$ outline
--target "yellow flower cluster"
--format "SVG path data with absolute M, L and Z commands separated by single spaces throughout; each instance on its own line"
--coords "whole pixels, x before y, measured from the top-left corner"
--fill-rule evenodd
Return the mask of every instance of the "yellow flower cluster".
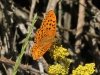
M 72 75 L 89 75 L 93 74 L 95 70 L 94 71 L 95 65 L 95 63 L 91 63 L 89 64 L 84 65 L 86 66 L 79 65 L 76 69 L 72 71 Z
M 68 70 L 67 70 L 63 67 L 61 67 L 63 66 L 57 63 L 58 64 L 50 66 L 48 70 L 49 74 L 50 75 L 64 75 L 68 74 Z
M 70 59 L 64 58 L 69 55 L 69 54 L 66 49 L 61 46 L 57 47 L 59 46 L 52 46 L 51 51 L 50 49 L 51 53 L 50 51 L 51 55 L 55 61 L 56 64 L 54 65 L 49 66 L 49 67 L 48 71 L 49 75 L 67 75 L 68 73 L 69 68 L 71 61 Z
M 60 47 L 56 46 L 55 45 L 55 49 L 53 51 L 53 56 L 54 60 L 57 60 L 58 58 L 62 59 L 66 59 L 64 58 L 69 55 L 69 54 L 66 49 L 61 46 Z

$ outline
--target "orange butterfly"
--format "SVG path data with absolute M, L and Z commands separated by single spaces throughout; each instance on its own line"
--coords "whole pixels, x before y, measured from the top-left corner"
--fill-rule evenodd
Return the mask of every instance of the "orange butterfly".
M 52 11 L 49 11 L 46 15 L 46 16 L 43 21 L 41 26 L 37 31 L 35 36 L 35 40 L 33 41 L 35 41 L 35 45 L 31 48 L 30 53 L 31 51 L 32 56 L 34 59 L 35 60 L 42 56 L 50 47 L 55 40 L 56 30 L 56 17 L 54 11 L 50 10 Z

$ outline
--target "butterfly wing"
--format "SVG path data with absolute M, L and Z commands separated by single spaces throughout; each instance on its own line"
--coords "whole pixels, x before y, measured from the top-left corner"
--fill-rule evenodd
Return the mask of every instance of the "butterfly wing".
M 51 38 L 45 37 L 40 41 L 42 42 L 37 43 L 33 46 L 31 50 L 32 56 L 34 59 L 35 60 L 42 56 L 42 54 L 43 56 L 45 52 L 49 49 L 52 44 L 52 42 L 56 41 L 58 39 L 54 38 Z M 45 39 L 46 39 L 46 40 L 45 41 Z
M 53 43 L 49 43 L 47 44 L 46 44 L 40 47 L 40 46 L 37 45 L 39 44 L 36 44 L 32 47 L 30 51 L 31 51 L 32 55 L 32 56 L 34 59 L 35 60 L 36 60 L 40 57 L 49 49 L 52 44 Z
M 34 59 L 35 60 L 42 56 L 50 47 L 52 44 L 52 42 L 55 40 L 53 40 L 55 36 L 56 32 L 56 18 L 55 14 L 52 10 L 48 12 L 45 18 L 42 23 L 41 27 L 37 30 L 35 37 L 35 40 L 36 44 L 30 49 L 32 50 L 30 50 Z
M 43 22 L 42 23 L 41 29 L 42 27 L 44 29 L 46 34 L 44 34 L 44 37 L 48 36 L 46 37 L 50 36 L 48 37 L 55 37 L 56 31 L 56 16 L 54 12 L 54 10 L 53 12 L 52 10 L 48 12 Z
M 37 30 L 35 37 L 35 40 L 34 40 L 36 43 L 40 42 L 41 39 L 48 36 L 53 37 L 55 37 L 56 31 L 56 16 L 53 10 L 52 10 L 48 12 L 45 18 L 42 23 L 41 27 Z

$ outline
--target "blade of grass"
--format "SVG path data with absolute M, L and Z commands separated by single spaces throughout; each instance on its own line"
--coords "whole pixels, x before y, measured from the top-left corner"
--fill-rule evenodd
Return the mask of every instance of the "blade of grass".
M 29 32 L 25 40 L 25 42 L 22 47 L 21 52 L 16 61 L 15 65 L 13 69 L 13 74 L 11 75 L 16 75 L 18 67 L 20 64 L 22 57 L 24 53 L 24 51 L 28 43 L 28 40 L 32 32 L 32 30 L 36 21 L 37 14 L 35 14 L 32 22 L 32 26 L 30 27 Z

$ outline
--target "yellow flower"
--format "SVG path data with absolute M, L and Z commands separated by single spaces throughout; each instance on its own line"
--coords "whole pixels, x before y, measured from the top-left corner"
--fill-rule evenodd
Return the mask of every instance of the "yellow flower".
M 62 59 L 66 59 L 64 58 L 69 55 L 69 54 L 66 49 L 61 46 L 60 47 L 56 46 L 55 47 L 53 51 L 53 56 L 54 60 L 57 60 L 58 58 Z
M 58 64 L 50 66 L 48 70 L 49 74 L 50 75 L 64 75 L 68 74 L 68 71 L 61 65 L 57 63 Z
M 58 63 L 54 65 L 51 65 L 48 70 L 49 75 L 67 75 L 69 70 L 69 68 L 71 61 L 71 60 L 65 57 L 69 55 L 69 54 L 66 49 L 61 46 L 60 47 L 56 46 L 52 46 L 50 50 L 51 55 L 55 61 L 55 63 Z
M 76 69 L 72 71 L 72 75 L 89 75 L 93 74 L 95 70 L 94 71 L 95 65 L 95 63 L 91 63 L 89 64 L 84 65 L 86 66 L 79 65 Z

